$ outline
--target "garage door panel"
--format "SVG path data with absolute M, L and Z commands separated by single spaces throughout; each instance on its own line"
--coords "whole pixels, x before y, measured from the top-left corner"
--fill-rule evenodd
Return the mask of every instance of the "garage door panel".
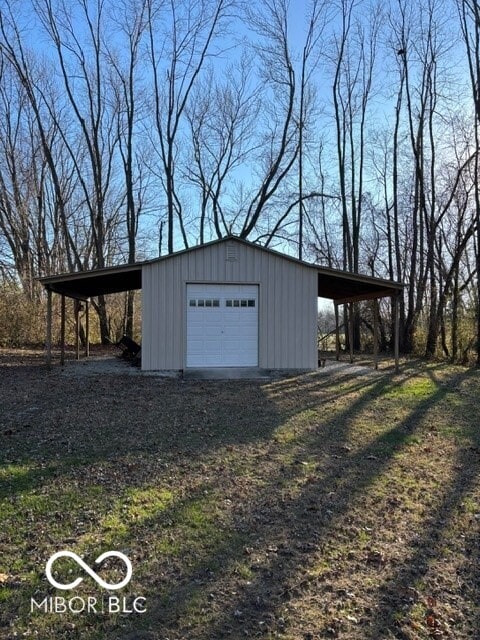
M 206 337 L 203 343 L 206 357 L 212 353 L 220 353 L 218 336 L 213 337 L 215 338 L 210 338 Z
M 252 338 L 252 334 L 256 331 L 256 325 L 250 325 L 246 327 L 242 327 L 237 330 L 232 327 L 225 330 L 223 336 L 226 341 L 244 342 Z M 256 345 L 257 341 L 256 336 L 253 336 Z
M 258 285 L 187 285 L 187 367 L 213 367 L 258 366 Z
M 257 341 L 253 339 L 241 339 L 238 345 L 230 345 L 228 344 L 224 345 L 224 352 L 229 353 L 239 353 L 246 352 L 248 353 L 255 349 L 257 345 Z
M 204 338 L 214 338 L 218 339 L 222 332 L 222 327 L 220 326 L 210 326 L 206 323 L 203 328 L 202 326 Z
M 203 339 L 204 335 L 204 329 L 203 325 L 196 325 L 194 326 L 190 326 L 189 333 L 190 338 L 193 339 L 197 338 L 199 339 Z

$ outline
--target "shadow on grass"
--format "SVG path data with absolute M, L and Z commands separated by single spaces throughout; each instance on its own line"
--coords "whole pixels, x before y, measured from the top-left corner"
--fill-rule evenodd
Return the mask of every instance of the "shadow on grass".
M 282 629 L 271 622 L 277 619 L 282 606 L 288 601 L 297 578 L 309 565 L 309 552 L 321 548 L 342 518 L 348 513 L 350 506 L 382 473 L 394 456 L 400 452 L 433 406 L 445 398 L 447 388 L 438 385 L 435 391 L 419 402 L 406 418 L 359 450 L 343 459 L 343 472 L 339 474 L 339 460 L 335 458 L 304 486 L 300 494 L 274 504 L 276 509 L 264 512 L 264 505 L 285 481 L 284 470 L 272 478 L 249 506 L 248 515 L 254 524 L 246 527 L 246 536 L 228 536 L 215 548 L 214 553 L 195 566 L 194 570 L 178 576 L 178 584 L 167 589 L 155 608 L 155 613 L 142 622 L 162 633 L 178 629 L 178 633 L 182 633 L 184 621 L 191 619 L 191 606 L 209 611 L 212 607 L 208 591 L 214 586 L 216 578 L 211 576 L 218 571 L 228 574 L 236 563 L 242 564 L 245 559 L 245 549 L 262 541 L 278 551 L 271 553 L 267 562 L 257 567 L 255 573 L 222 610 L 213 612 L 211 621 L 195 632 L 195 638 L 210 640 L 236 634 L 256 635 L 269 620 L 273 630 L 280 634 Z M 389 375 L 376 380 L 365 380 L 365 385 L 354 384 L 355 391 L 363 387 L 368 390 L 344 411 L 319 425 L 319 429 L 309 436 L 303 447 L 305 453 L 314 457 L 333 447 L 337 448 L 349 442 L 349 425 L 370 402 L 381 397 L 396 385 L 396 377 Z M 296 381 L 281 386 L 285 395 L 295 392 Z M 413 369 L 402 377 L 402 384 L 416 373 Z M 382 624 L 389 623 L 388 612 L 382 612 Z M 310 405 L 307 393 L 303 407 Z M 321 385 L 328 388 L 328 382 L 321 381 Z M 315 629 L 323 634 L 327 629 Z
M 338 520 L 347 513 L 352 503 L 382 472 L 393 457 L 416 430 L 416 423 L 446 394 L 442 388 L 419 405 L 413 414 L 354 454 L 344 459 L 343 473 L 339 477 L 337 460 L 333 461 L 321 479 L 308 483 L 300 495 L 288 505 L 284 520 L 276 523 L 279 529 L 288 524 L 286 530 L 272 532 L 270 522 L 265 523 L 262 534 L 266 539 L 295 540 L 308 550 L 319 549 L 326 543 Z M 228 611 L 221 614 L 215 624 L 200 637 L 204 639 L 221 637 L 224 628 L 231 626 L 237 610 L 243 612 L 244 621 L 241 626 L 243 630 L 253 633 L 261 629 L 260 622 L 278 619 L 278 612 L 290 596 L 291 589 L 295 582 L 295 576 L 299 574 L 298 553 L 291 556 L 273 557 L 269 566 L 252 581 L 245 596 L 236 600 Z M 325 445 L 348 445 L 349 422 L 373 399 L 382 396 L 393 382 L 391 376 L 380 380 L 364 395 L 330 423 L 322 426 L 322 432 L 313 437 L 307 447 L 317 450 Z M 314 519 L 308 516 L 308 509 L 315 504 L 319 512 L 328 515 Z M 303 570 L 309 565 L 308 553 L 303 560 Z M 327 633 L 328 629 L 315 629 L 316 632 Z M 333 491 L 333 500 L 324 500 Z M 260 601 L 261 607 L 254 607 Z M 369 461 L 365 468 L 365 460 Z
M 0 432 L 0 463 L 7 471 L 12 464 L 21 467 L 21 473 L 0 475 L 0 498 L 39 488 L 52 477 L 60 477 L 86 465 L 106 461 L 113 462 L 126 456 L 158 454 L 166 459 L 197 457 L 218 447 L 268 440 L 282 422 L 296 414 L 298 410 L 295 401 L 290 408 L 287 400 L 301 401 L 303 411 L 327 404 L 342 392 L 361 393 L 374 384 L 372 377 L 343 370 L 333 383 L 329 375 L 314 374 L 275 381 L 274 390 L 267 398 L 259 383 L 245 381 L 225 382 L 186 382 L 153 378 L 131 378 L 112 375 L 83 378 L 66 378 L 58 368 L 49 373 L 41 367 L 18 366 L 6 380 L 0 395 L 4 409 Z M 281 416 L 276 400 L 282 398 Z
M 69 460 L 81 467 L 100 462 L 121 460 L 127 453 L 141 461 L 154 454 L 169 464 L 198 465 L 208 457 L 206 474 L 218 473 L 160 512 L 129 525 L 123 533 L 112 534 L 112 542 L 134 548 L 145 534 L 159 538 L 155 558 L 146 558 L 148 578 L 154 591 L 147 615 L 127 621 L 124 630 L 105 631 L 105 637 L 118 640 L 128 627 L 149 629 L 155 638 L 193 638 L 200 640 L 284 632 L 281 612 L 298 591 L 317 588 L 305 577 L 314 556 L 328 542 L 355 502 L 379 477 L 416 434 L 432 407 L 444 400 L 450 388 L 470 379 L 470 373 L 461 374 L 447 385 L 435 377 L 436 368 L 428 368 L 432 389 L 419 398 L 406 416 L 353 451 L 349 449 L 352 423 L 372 404 L 419 374 L 414 365 L 407 365 L 399 376 L 390 373 L 361 376 L 347 372 L 333 379 L 319 373 L 288 379 L 263 386 L 257 383 L 182 383 L 175 381 L 139 380 L 132 399 L 131 380 L 112 390 L 109 380 L 71 382 L 72 415 L 91 415 L 93 400 L 96 420 L 85 419 L 81 424 L 69 424 L 69 410 L 64 416 L 51 409 L 53 426 L 43 427 L 27 445 L 20 440 L 0 455 L 7 461 L 40 462 L 69 476 Z M 395 613 L 404 603 L 394 594 L 420 574 L 416 563 L 425 552 L 432 558 L 437 551 L 425 549 L 435 530 L 438 541 L 446 521 L 474 481 L 467 476 L 471 456 L 460 456 L 458 479 L 445 490 L 445 499 L 437 517 L 430 520 L 417 548 L 379 592 L 377 612 L 363 630 L 363 637 L 378 638 L 388 630 L 400 638 Z M 223 508 L 213 509 L 207 504 L 204 519 L 199 522 L 197 537 L 206 536 L 199 546 L 190 522 L 209 491 L 217 491 L 215 499 L 235 499 L 237 471 L 260 480 L 254 494 L 244 500 L 240 491 L 239 504 L 224 521 L 220 520 Z M 269 444 L 279 428 L 307 412 L 311 428 L 282 447 L 291 457 L 269 460 Z M 230 446 L 249 447 L 251 457 L 242 468 L 225 454 Z M 35 471 L 18 480 L 17 491 L 37 487 L 48 479 Z M 126 475 L 115 486 L 118 498 L 133 483 L 147 483 L 146 478 Z M 333 411 L 329 406 L 342 392 L 352 397 L 347 409 Z M 186 537 L 183 541 L 161 542 L 172 524 Z M 55 397 L 58 380 L 52 378 L 47 400 Z M 257 460 L 251 453 L 256 445 L 266 447 Z M 217 453 L 222 456 L 220 468 L 209 466 Z M 312 630 L 323 637 L 329 630 L 323 627 Z M 134 411 L 126 411 L 133 401 Z M 64 435 L 68 425 L 72 433 Z M 468 437 L 477 437 L 473 429 Z
M 387 629 L 395 630 L 395 637 L 404 640 L 411 640 L 408 620 L 413 608 L 419 604 L 423 610 L 419 622 L 423 623 L 424 631 L 432 637 L 457 637 L 455 628 L 459 600 L 450 593 L 442 592 L 435 580 L 435 563 L 442 563 L 442 552 L 450 543 L 448 529 L 457 513 L 469 507 L 463 503 L 478 483 L 480 468 L 480 433 L 473 418 L 478 408 L 476 403 L 470 403 L 467 398 L 463 403 L 463 409 L 468 417 L 463 425 L 460 415 L 456 427 L 458 440 L 466 442 L 459 450 L 454 465 L 456 473 L 449 484 L 443 488 L 443 498 L 438 506 L 425 521 L 414 548 L 407 559 L 379 589 L 378 600 L 386 604 L 374 619 L 366 637 L 375 640 Z M 471 505 L 471 515 L 468 529 L 454 532 L 457 538 L 455 542 L 465 560 L 456 577 L 462 595 L 471 603 L 476 614 L 466 619 L 468 627 L 461 630 L 462 637 L 480 637 L 480 595 L 478 537 L 480 532 L 479 503 Z M 443 395 L 463 385 L 470 386 L 474 398 L 478 392 L 478 375 L 471 371 L 453 378 L 446 389 L 444 382 L 438 381 L 433 371 L 429 371 L 430 378 L 437 384 L 443 384 Z M 425 583 L 428 597 L 418 598 L 414 585 Z M 446 620 L 436 607 L 441 608 L 446 602 L 451 612 L 450 620 Z M 433 579 L 429 585 L 428 578 Z
M 280 419 L 274 403 L 266 401 L 260 385 L 248 382 L 186 383 L 174 380 L 137 379 L 134 388 L 130 379 L 107 376 L 97 379 L 65 381 L 60 375 L 38 381 L 33 375 L 31 385 L 35 391 L 10 404 L 3 413 L 4 420 L 0 434 L 0 463 L 5 471 L 0 477 L 0 496 L 4 497 L 39 488 L 53 476 L 66 476 L 82 467 L 100 462 L 114 464 L 127 456 L 157 456 L 168 461 L 197 458 L 221 445 L 249 443 L 268 439 L 277 427 Z M 8 396 L 16 389 L 5 386 L 1 394 Z M 22 472 L 8 474 L 13 465 L 18 466 Z M 130 480 L 127 473 L 124 479 L 126 487 Z

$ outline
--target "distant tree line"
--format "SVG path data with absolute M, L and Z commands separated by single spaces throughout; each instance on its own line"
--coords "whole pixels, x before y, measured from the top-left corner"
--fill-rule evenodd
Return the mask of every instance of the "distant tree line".
M 473 353 L 480 365 L 480 189 L 479 176 L 480 104 L 480 12 L 475 0 L 390 0 L 311 0 L 307 3 L 271 0 L 4 0 L 0 8 L 0 286 L 34 306 L 43 300 L 35 277 L 58 272 L 91 269 L 149 258 L 232 233 L 320 264 L 398 280 L 408 285 L 400 304 L 401 350 L 466 362 Z M 112 333 L 112 308 L 103 296 L 94 301 L 103 341 Z M 130 292 L 121 306 L 122 330 L 133 332 L 135 298 Z M 356 305 L 354 341 L 358 348 L 363 325 L 369 327 L 369 308 Z M 385 300 L 381 306 L 382 343 L 387 348 L 391 335 L 391 309 Z

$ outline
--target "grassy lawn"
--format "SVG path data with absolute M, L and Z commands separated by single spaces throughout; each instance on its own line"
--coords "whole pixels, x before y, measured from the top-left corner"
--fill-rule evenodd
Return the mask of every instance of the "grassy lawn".
M 417 362 L 405 363 L 400 373 L 343 368 L 271 381 L 195 382 L 115 375 L 72 376 L 56 368 L 47 373 L 38 356 L 2 353 L 0 362 L 0 638 L 144 640 L 204 640 L 251 638 L 381 640 L 395 639 L 480 638 L 479 530 L 480 526 L 480 373 L 457 367 Z M 71 592 L 56 590 L 45 578 L 45 565 L 50 555 L 65 548 L 79 554 L 92 569 L 99 554 L 112 549 L 125 553 L 133 563 L 133 580 L 120 592 L 110 592 L 130 603 L 137 597 L 146 597 L 146 613 L 47 613 L 31 609 L 31 600 L 54 596 L 103 599 L 109 595 L 71 559 L 57 561 L 55 578 L 68 583 L 81 575 L 83 582 Z M 110 560 L 96 571 L 112 583 L 122 580 L 123 565 Z

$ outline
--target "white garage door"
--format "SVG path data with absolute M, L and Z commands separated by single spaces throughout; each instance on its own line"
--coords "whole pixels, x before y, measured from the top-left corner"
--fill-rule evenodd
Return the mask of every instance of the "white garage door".
M 240 285 L 188 284 L 187 289 L 187 352 L 186 367 L 237 367 L 258 366 L 258 285 Z

